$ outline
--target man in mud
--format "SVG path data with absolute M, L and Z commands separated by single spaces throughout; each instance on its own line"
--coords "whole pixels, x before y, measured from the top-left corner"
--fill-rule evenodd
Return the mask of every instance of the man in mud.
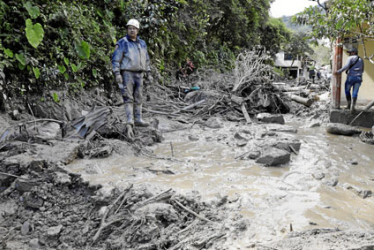
M 115 47 L 115 50 L 112 57 L 112 66 L 116 82 L 119 86 L 124 101 L 127 124 L 127 130 L 129 138 L 134 136 L 133 129 L 134 124 L 136 126 L 147 127 L 149 124 L 142 120 L 142 99 L 143 77 L 145 73 L 148 73 L 148 80 L 152 81 L 150 73 L 150 61 L 145 41 L 139 38 L 138 34 L 140 26 L 139 21 L 135 19 L 130 19 L 127 24 L 127 35 L 118 41 Z
M 333 73 L 339 74 L 346 70 L 347 78 L 345 84 L 345 93 L 347 101 L 347 109 L 350 109 L 352 114 L 355 110 L 355 106 L 357 101 L 358 93 L 360 87 L 362 82 L 362 76 L 364 69 L 364 63 L 363 59 L 358 56 L 358 52 L 357 48 L 353 48 L 348 50 L 349 56 L 346 64 L 340 69 Z M 351 93 L 351 88 L 352 89 L 352 96 Z

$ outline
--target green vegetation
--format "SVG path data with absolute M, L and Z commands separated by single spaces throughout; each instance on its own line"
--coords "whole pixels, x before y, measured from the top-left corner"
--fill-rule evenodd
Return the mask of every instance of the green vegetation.
M 268 14 L 271 0 L 219 0 L 195 0 L 191 1 L 181 0 L 150 0 L 146 1 L 132 0 L 69 1 L 65 0 L 50 1 L 40 0 L 0 0 L 0 72 L 4 73 L 7 83 L 4 88 L 5 93 L 44 93 L 52 89 L 66 89 L 77 91 L 113 82 L 110 61 L 115 42 L 126 34 L 126 21 L 131 18 L 137 18 L 141 23 L 140 35 L 148 44 L 153 67 L 167 76 L 170 71 L 177 68 L 188 57 L 192 59 L 197 67 L 210 66 L 222 71 L 233 68 L 237 53 L 260 44 L 274 55 L 290 37 L 289 32 L 279 19 L 269 19 Z
M 314 0 L 318 2 L 317 6 L 308 8 L 293 18 L 293 21 L 302 24 L 309 24 L 312 28 L 311 36 L 318 39 L 326 37 L 334 40 L 338 38 L 347 38 L 347 37 L 362 41 L 364 48 L 364 57 L 372 63 L 374 63 L 372 59 L 374 55 L 369 56 L 365 47 L 365 45 L 368 40 L 372 40 L 374 33 L 374 27 L 373 23 L 374 17 L 374 1 L 370 0 L 355 1 L 347 0 L 331 0 L 321 4 L 319 0 Z

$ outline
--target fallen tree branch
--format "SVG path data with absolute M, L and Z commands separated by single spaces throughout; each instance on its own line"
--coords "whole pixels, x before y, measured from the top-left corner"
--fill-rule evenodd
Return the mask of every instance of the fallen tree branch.
M 156 201 L 164 199 L 169 197 L 170 196 L 171 198 L 171 194 L 168 193 L 172 191 L 171 187 L 170 189 L 167 190 L 155 196 L 153 196 L 146 200 L 135 204 L 134 205 L 131 209 L 133 211 L 140 207 L 144 206 L 154 201 Z
M 214 223 L 214 222 L 196 213 L 188 208 L 184 206 L 179 202 L 176 200 L 174 200 L 175 203 L 183 209 L 189 213 L 202 220 L 207 222 Z
M 195 107 L 196 106 L 197 106 L 205 102 L 207 100 L 203 99 L 199 101 L 188 106 L 186 106 L 186 107 L 172 113 L 171 112 L 172 116 L 174 114 L 176 114 L 182 111 L 186 111 Z
M 124 219 L 125 218 L 121 218 L 113 220 L 109 222 L 106 222 L 106 218 L 107 218 L 109 213 L 116 203 L 126 195 L 129 190 L 133 187 L 133 184 L 132 184 L 127 188 L 126 188 L 120 196 L 113 202 L 109 205 L 102 218 L 101 221 L 98 231 L 96 233 L 93 238 L 92 243 L 93 245 L 98 239 L 103 229 L 111 225 Z

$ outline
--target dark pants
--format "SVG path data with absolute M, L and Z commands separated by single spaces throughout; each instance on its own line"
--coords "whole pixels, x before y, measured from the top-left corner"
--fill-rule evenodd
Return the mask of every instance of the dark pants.
M 143 82 L 143 77 L 144 73 L 142 72 L 121 71 L 123 72 L 121 72 L 123 79 L 123 84 L 119 84 L 120 89 L 123 97 L 124 103 L 129 103 L 142 104 L 142 100 L 143 98 L 142 94 Z
M 362 77 L 360 76 L 348 76 L 346 81 L 345 84 L 345 93 L 347 98 L 350 98 L 351 96 L 351 88 L 353 88 L 352 94 L 352 98 L 357 98 L 358 96 L 358 92 L 362 81 Z

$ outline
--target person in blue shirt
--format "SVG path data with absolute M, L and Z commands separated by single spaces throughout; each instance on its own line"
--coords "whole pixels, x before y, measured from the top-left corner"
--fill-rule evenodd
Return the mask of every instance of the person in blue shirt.
M 358 93 L 360 87 L 362 82 L 362 76 L 364 69 L 364 63 L 363 59 L 358 56 L 358 52 L 357 48 L 352 48 L 347 51 L 349 55 L 347 62 L 343 67 L 335 72 L 335 74 L 339 74 L 346 70 L 347 78 L 345 84 L 345 93 L 347 101 L 347 109 L 350 109 L 352 113 L 355 111 L 355 106 L 357 101 Z M 351 88 L 352 89 L 352 96 L 351 93 Z
M 134 19 L 130 19 L 127 24 L 127 35 L 119 40 L 116 44 L 114 52 L 112 56 L 112 68 L 116 81 L 119 86 L 124 101 L 127 124 L 133 126 L 132 125 L 145 127 L 149 125 L 142 118 L 142 104 L 143 96 L 142 92 L 143 84 L 143 77 L 145 73 L 148 73 L 148 81 L 152 81 L 150 73 L 150 59 L 147 50 L 147 46 L 144 40 L 140 39 L 138 36 L 140 25 L 138 20 Z

